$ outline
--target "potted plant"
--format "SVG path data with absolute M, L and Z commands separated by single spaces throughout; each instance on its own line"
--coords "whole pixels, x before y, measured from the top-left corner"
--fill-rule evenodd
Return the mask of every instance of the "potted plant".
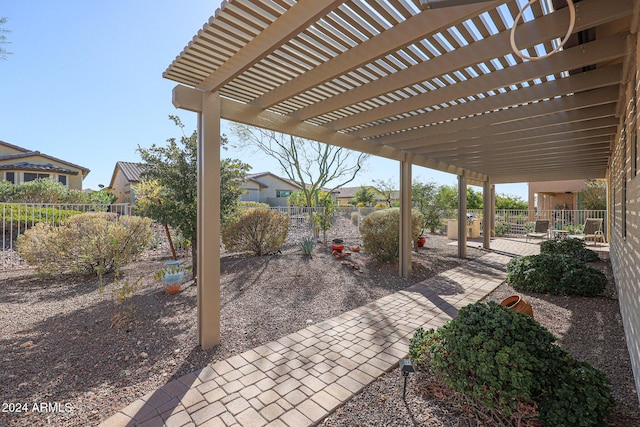
M 184 278 L 184 271 L 177 260 L 172 260 L 167 262 L 166 262 L 164 267 L 156 272 L 155 278 L 161 279 L 164 284 L 164 289 L 167 294 L 174 294 L 180 291 L 180 285 Z

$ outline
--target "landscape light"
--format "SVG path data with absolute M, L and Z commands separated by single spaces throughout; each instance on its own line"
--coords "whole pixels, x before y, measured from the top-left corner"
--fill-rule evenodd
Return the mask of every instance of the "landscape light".
M 407 380 L 409 373 L 414 373 L 415 369 L 410 359 L 400 359 L 399 361 L 399 365 L 400 371 L 401 371 L 404 378 L 403 395 L 402 397 L 404 401 L 405 400 L 407 381 Z

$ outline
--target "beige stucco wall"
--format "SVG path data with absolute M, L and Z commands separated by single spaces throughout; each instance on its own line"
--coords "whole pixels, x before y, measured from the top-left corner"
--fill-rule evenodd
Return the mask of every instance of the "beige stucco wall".
M 83 180 L 82 171 L 79 169 L 71 167 L 67 164 L 61 162 L 57 162 L 48 158 L 44 158 L 40 156 L 30 156 L 26 157 L 21 157 L 19 161 L 37 164 L 51 164 L 58 167 L 76 171 L 77 175 L 63 174 L 68 177 L 68 189 L 82 190 L 82 184 Z M 33 171 L 29 170 L 25 171 L 19 170 L 15 170 L 16 174 L 16 183 L 23 183 L 23 172 L 31 172 L 44 173 L 48 174 L 57 180 L 59 173 L 55 172 L 39 171 Z M 12 164 L 16 162 L 15 158 L 7 160 L 0 161 L 0 164 Z M 2 150 L 7 148 L 3 146 L 0 146 L 0 155 L 2 154 Z M 15 149 L 14 151 L 4 154 L 15 154 Z
M 611 260 L 619 297 L 620 308 L 633 368 L 636 387 L 640 394 L 640 172 L 636 166 L 640 166 L 638 159 L 637 135 L 639 128 L 638 108 L 640 107 L 638 100 L 640 93 L 639 57 L 640 47 L 636 39 L 636 53 L 635 66 L 630 75 L 630 79 L 623 104 L 627 106 L 621 119 L 625 119 L 626 132 L 620 126 L 615 142 L 609 177 L 610 189 L 609 195 L 610 207 L 610 218 Z M 634 100 L 633 93 L 634 85 L 636 96 Z
M 240 196 L 240 201 L 245 201 L 260 202 L 260 186 L 256 183 L 252 181 L 246 181 L 241 187 L 245 189 L 245 193 Z
M 0 144 L 0 156 L 16 154 L 19 154 L 23 152 L 13 148 Z
M 129 182 L 122 172 L 119 167 L 115 173 L 115 177 L 112 188 L 110 190 L 117 198 L 114 203 L 133 203 L 133 191 Z

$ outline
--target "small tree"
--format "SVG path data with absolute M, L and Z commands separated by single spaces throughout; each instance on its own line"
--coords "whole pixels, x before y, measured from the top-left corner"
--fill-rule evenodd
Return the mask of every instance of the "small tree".
M 174 138 L 167 139 L 168 145 L 163 147 L 152 145 L 149 149 L 137 148 L 145 165 L 141 183 L 135 189 L 138 196 L 137 203 L 139 212 L 161 223 L 173 227 L 179 231 L 183 237 L 191 242 L 194 276 L 197 270 L 197 132 L 193 131 L 190 136 L 185 136 L 184 126 L 177 116 L 168 116 L 183 132 L 179 142 Z M 221 222 L 232 216 L 237 207 L 237 201 L 243 190 L 239 188 L 250 167 L 237 159 L 221 160 L 221 181 L 220 185 L 221 201 Z M 223 147 L 228 141 L 223 134 L 220 141 Z
M 528 210 L 528 203 L 524 201 L 518 196 L 501 194 L 497 194 L 495 200 L 495 208 L 501 210 Z
M 369 187 L 362 186 L 354 193 L 354 197 L 349 202 L 355 205 L 361 204 L 365 206 L 370 206 L 375 199 L 375 194 L 373 190 Z
M 374 180 L 374 183 L 377 190 L 385 197 L 385 201 L 388 207 L 392 207 L 392 200 L 394 195 L 397 191 L 397 185 L 390 179 L 386 180 Z
M 447 210 L 447 205 L 442 198 L 438 197 L 438 187 L 436 183 L 432 181 L 425 183 L 415 181 L 412 186 L 412 199 L 415 207 L 423 216 L 422 230 L 420 234 L 424 234 L 424 229 L 428 228 L 432 234 L 440 225 L 444 218 L 444 214 Z
M 579 205 L 580 203 L 583 209 L 592 210 L 606 210 L 606 182 L 599 180 L 587 180 L 586 182 L 587 188 L 578 193 Z
M 354 152 L 343 148 L 262 129 L 234 123 L 234 131 L 243 143 L 256 147 L 277 161 L 288 178 L 300 186 L 306 200 L 306 206 L 319 206 L 319 190 L 328 189 L 328 194 L 354 180 L 368 158 L 367 154 Z M 310 219 L 313 224 L 313 211 L 310 210 Z

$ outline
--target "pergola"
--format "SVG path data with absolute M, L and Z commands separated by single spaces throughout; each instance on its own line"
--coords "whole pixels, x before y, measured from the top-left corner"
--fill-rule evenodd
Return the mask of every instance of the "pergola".
M 567 0 L 541 0 L 527 7 L 514 33 L 519 53 L 535 59 L 524 60 L 511 48 L 510 35 L 516 17 L 527 1 L 449 1 L 464 5 L 423 10 L 419 0 L 234 0 L 225 1 L 165 72 L 164 77 L 180 83 L 173 90 L 174 106 L 199 113 L 198 296 L 199 340 L 204 349 L 219 342 L 219 262 L 205 262 L 219 259 L 219 154 L 220 118 L 339 146 L 399 161 L 401 202 L 401 235 L 400 275 L 408 276 L 411 264 L 410 213 L 411 165 L 419 165 L 459 176 L 459 256 L 465 256 L 466 236 L 464 220 L 467 184 L 483 185 L 485 218 L 492 218 L 494 184 L 503 183 L 606 177 L 612 142 L 618 130 L 622 85 L 629 77 L 630 38 L 636 35 L 640 13 L 640 0 L 575 0 L 575 26 L 564 47 L 545 59 L 535 60 L 557 48 L 571 22 Z M 489 247 L 490 233 L 484 233 L 484 247 Z

